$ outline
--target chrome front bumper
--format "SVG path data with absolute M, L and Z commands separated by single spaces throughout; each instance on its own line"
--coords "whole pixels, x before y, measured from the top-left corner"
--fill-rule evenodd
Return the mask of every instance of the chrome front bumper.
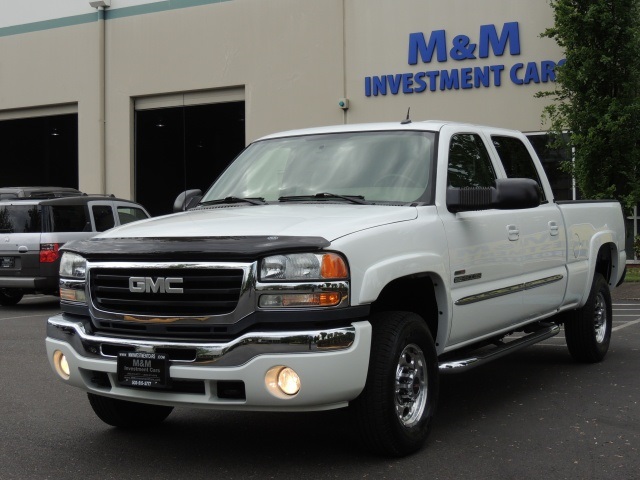
M 195 343 L 123 338 L 88 333 L 82 322 L 71 316 L 61 314 L 48 319 L 46 344 L 48 357 L 54 372 L 53 356 L 60 351 L 67 359 L 71 372 L 65 382 L 90 392 L 121 399 L 155 404 L 201 406 L 209 408 L 288 411 L 316 410 L 342 407 L 357 396 L 364 387 L 368 366 L 371 338 L 371 324 L 366 321 L 354 322 L 350 326 L 324 330 L 249 333 L 228 342 Z M 201 394 L 146 390 L 119 386 L 117 379 L 117 356 L 119 351 L 130 351 L 167 353 L 170 359 L 170 378 L 177 380 L 200 381 L 204 386 Z M 298 394 L 289 398 L 274 396 L 265 385 L 265 373 L 277 365 L 292 367 L 301 375 L 302 387 Z M 216 395 L 217 382 L 243 381 L 246 391 L 246 398 L 240 401 L 220 398 Z M 93 380 L 97 373 L 107 377 L 109 381 L 97 385 Z
M 236 366 L 241 365 L 259 355 L 267 354 L 300 353 L 331 351 L 347 349 L 353 345 L 356 335 L 355 327 L 351 326 L 319 331 L 301 331 L 249 333 L 228 342 L 204 343 L 160 341 L 134 339 L 88 334 L 82 322 L 65 318 L 64 313 L 49 319 L 47 325 L 47 337 L 69 342 L 79 354 L 89 356 L 116 359 L 118 351 L 158 352 L 168 353 L 174 364 L 185 363 L 195 365 Z

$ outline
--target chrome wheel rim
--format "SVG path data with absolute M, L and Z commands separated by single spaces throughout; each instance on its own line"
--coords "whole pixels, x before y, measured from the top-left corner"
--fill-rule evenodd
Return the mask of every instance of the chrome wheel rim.
M 399 420 L 405 427 L 411 427 L 419 422 L 423 415 L 427 404 L 427 395 L 428 391 L 427 382 L 426 360 L 423 351 L 416 344 L 409 344 L 403 350 L 400 356 L 396 370 L 395 385 L 395 401 L 396 413 Z
M 594 328 L 596 340 L 597 343 L 601 343 L 604 341 L 607 331 L 607 315 L 606 304 L 604 296 L 600 291 L 596 297 L 595 301 L 594 312 Z

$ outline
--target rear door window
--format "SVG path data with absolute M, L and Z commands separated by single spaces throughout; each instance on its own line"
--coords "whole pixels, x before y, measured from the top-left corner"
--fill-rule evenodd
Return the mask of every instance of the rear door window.
M 109 205 L 92 205 L 92 211 L 94 219 L 96 231 L 101 232 L 105 231 L 115 226 L 115 221 L 112 207 Z
M 91 224 L 89 219 L 88 208 L 86 205 L 77 205 L 59 206 L 50 206 L 51 232 L 83 232 L 92 231 Z
M 37 233 L 41 232 L 41 208 L 37 205 L 5 205 L 0 207 L 0 233 Z

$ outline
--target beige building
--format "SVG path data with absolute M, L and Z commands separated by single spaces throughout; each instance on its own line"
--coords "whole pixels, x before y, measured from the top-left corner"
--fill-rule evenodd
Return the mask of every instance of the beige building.
M 459 120 L 538 132 L 546 130 L 540 116 L 546 101 L 534 98 L 534 93 L 553 88 L 554 67 L 564 56 L 555 42 L 539 35 L 554 22 L 548 2 L 489 0 L 470 2 L 466 0 L 218 0 L 151 1 L 5 0 L 0 9 L 0 50 L 0 158 L 3 170 L 0 185 L 53 183 L 138 200 L 155 213 L 169 212 L 175 195 L 186 187 L 205 188 L 246 143 L 274 131 L 319 125 L 403 120 L 409 108 L 413 121 L 425 119 Z M 558 188 L 559 196 L 570 198 L 565 180 Z M 545 137 L 537 135 L 537 148 L 544 152 Z

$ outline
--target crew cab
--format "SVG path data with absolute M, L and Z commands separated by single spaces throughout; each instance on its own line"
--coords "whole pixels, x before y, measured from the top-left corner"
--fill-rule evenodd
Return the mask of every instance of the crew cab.
M 179 406 L 231 410 L 308 411 L 350 407 L 363 443 L 374 452 L 398 457 L 418 450 L 427 436 L 436 407 L 440 375 L 462 372 L 557 334 L 563 326 L 569 352 L 578 362 L 600 362 L 607 353 L 612 331 L 611 290 L 623 281 L 626 259 L 624 222 L 620 204 L 613 201 L 557 202 L 540 162 L 526 137 L 518 131 L 466 124 L 430 121 L 336 126 L 286 132 L 265 137 L 250 144 L 206 192 L 187 191 L 176 200 L 177 213 L 118 227 L 90 239 L 64 245 L 60 272 L 61 314 L 48 318 L 46 346 L 50 364 L 61 380 L 87 392 L 92 409 L 106 424 L 128 428 L 160 423 Z
M 148 212 L 139 204 L 110 196 L 87 195 L 71 189 L 48 190 L 42 187 L 32 188 L 21 187 L 24 197 L 0 201 L 0 306 L 11 306 L 20 302 L 24 295 L 37 293 L 57 295 L 59 286 L 60 247 L 69 241 L 87 238 L 118 225 L 149 217 Z

